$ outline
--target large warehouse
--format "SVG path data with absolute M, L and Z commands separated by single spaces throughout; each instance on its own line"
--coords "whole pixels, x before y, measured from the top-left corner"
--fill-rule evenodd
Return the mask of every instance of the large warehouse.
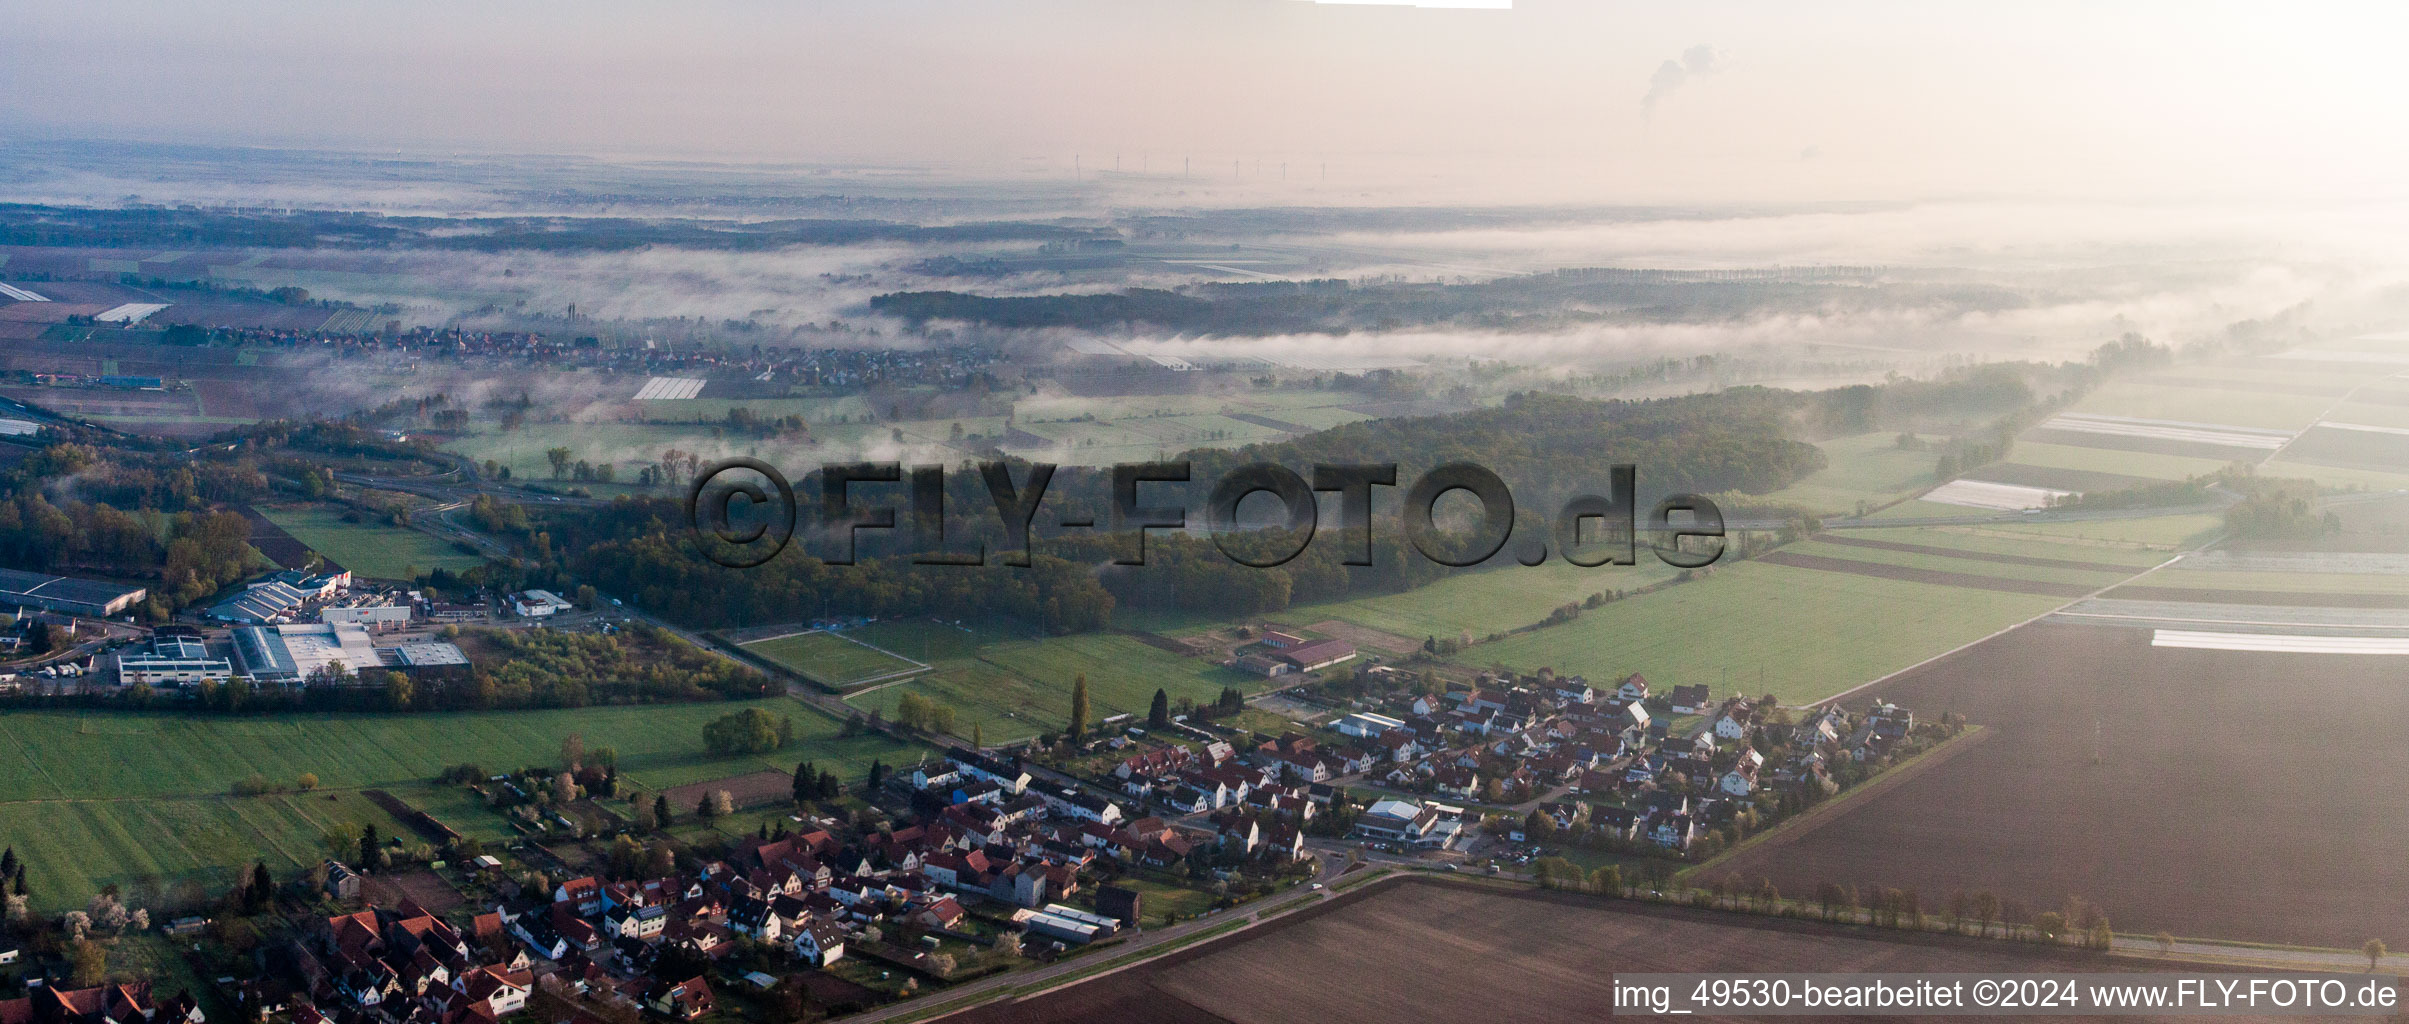
M 352 623 L 236 627 L 233 633 L 235 659 L 243 674 L 260 683 L 300 685 L 338 664 L 353 676 L 375 669 L 427 669 L 468 665 L 467 658 L 455 644 L 429 641 L 378 648 L 366 627 Z
M 119 615 L 148 596 L 145 588 L 0 568 L 0 604 L 34 608 L 67 614 L 103 617 Z

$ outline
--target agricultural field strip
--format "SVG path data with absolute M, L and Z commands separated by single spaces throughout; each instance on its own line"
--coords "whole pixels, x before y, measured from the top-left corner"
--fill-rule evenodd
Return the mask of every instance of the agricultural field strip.
M 2328 630 L 2377 631 L 2409 635 L 2409 610 L 2220 604 L 2090 598 L 2053 613 L 2054 620 L 2084 624 L 2184 629 L 2194 626 L 2211 626 L 2263 633 L 2271 629 L 2317 631 Z
M 2298 349 L 2276 354 L 2271 358 L 2290 360 L 2337 363 L 2353 363 L 2377 365 L 2409 366 L 2409 353 L 2380 351 L 2321 349 Z
M 2373 552 L 2256 552 L 2213 550 L 2192 555 L 2178 562 L 2173 568 L 2187 572 L 2208 571 L 2229 572 L 2392 575 L 2409 573 L 2409 554 Z M 2409 586 L 2409 579 L 2404 579 L 2404 586 Z
M 2149 479 L 2175 480 L 2215 473 L 2226 465 L 2223 461 L 2202 457 L 2159 455 L 2123 450 L 2025 440 L 2019 440 L 2011 454 L 2017 463 L 2037 467 L 2112 473 Z
M 1818 571 L 1917 582 L 1960 589 L 1997 591 L 2069 598 L 2081 597 L 2095 589 L 2091 583 L 2064 583 L 2022 578 L 2010 575 L 1982 575 L 1939 569 L 1924 568 L 1888 562 L 1822 556 L 1785 549 L 1761 555 L 1758 560 L 1765 563 Z
M 2088 559 L 2055 558 L 1997 551 L 1996 546 L 1975 543 L 1964 546 L 1925 544 L 1858 536 L 1823 534 L 1813 539 L 1820 544 L 1924 554 L 1977 561 L 2099 572 L 2136 573 L 2155 564 L 2160 560 L 2144 556 L 2140 562 L 2117 562 Z M 1962 542 L 1976 540 L 1971 534 L 1942 533 L 1937 535 L 1917 535 Z M 2018 551 L 2028 551 L 2041 546 L 2030 542 L 2007 541 Z M 2046 545 L 2048 550 L 2081 550 L 2072 545 Z M 2129 554 L 2115 551 L 2098 551 L 2098 555 Z M 2096 553 L 2084 549 L 2083 554 Z
M 2409 435 L 2409 429 L 2404 428 L 2343 422 L 2328 420 L 2322 420 L 2312 426 L 2312 429 L 2322 428 L 2395 435 Z
M 2307 571 L 2271 572 L 2194 569 L 2172 572 L 2154 581 L 2156 589 L 2215 591 L 2262 591 L 2333 596 L 2394 594 L 2409 597 L 2409 576 L 2383 573 L 2322 573 Z M 2258 603 L 2282 604 L 2294 602 L 2272 600 Z
M 0 725 L 26 756 L 30 770 L 0 771 L 12 799 L 38 798 L 37 786 L 60 798 L 214 796 L 251 773 L 286 782 L 304 772 L 318 773 L 329 791 L 417 782 L 451 761 L 474 760 L 510 763 L 550 757 L 562 736 L 578 731 L 591 745 L 616 747 L 627 776 L 643 786 L 674 784 L 731 759 L 707 757 L 696 750 L 696 732 L 710 719 L 744 707 L 760 707 L 797 718 L 800 750 L 846 748 L 845 760 L 863 763 L 884 751 L 841 737 L 837 720 L 809 704 L 786 697 L 760 701 L 424 716 L 419 718 L 327 715 L 277 723 L 259 719 L 225 720 L 160 715 L 112 716 L 108 721 L 147 726 L 143 732 L 79 733 L 83 718 L 49 712 L 21 714 Z M 50 734 L 42 743 L 27 739 L 28 722 L 45 726 Z M 65 779 L 55 766 L 74 768 Z
M 2042 616 L 2068 603 L 2059 597 L 1942 587 L 1927 583 L 1793 568 L 1752 560 L 1719 570 L 1711 577 L 1591 611 L 1573 622 L 1473 647 L 1460 659 L 1469 664 L 1501 664 L 1532 672 L 1542 665 L 1592 678 L 1613 678 L 1635 670 L 1659 680 L 1708 681 L 1719 693 L 1771 689 L 1795 704 L 1817 703 L 1862 687 L 1866 679 L 1893 673 L 1899 661 L 1920 664 Z M 1718 642 L 1701 645 L 1696 639 L 1710 635 Z M 1778 664 L 1782 678 L 1768 674 Z
M 2278 450 L 2294 435 L 2291 431 L 2192 422 L 2078 413 L 2064 413 L 2043 422 L 2038 428 L 2074 432 L 2192 442 L 2237 447 Z
M 1928 551 L 1905 551 L 1834 544 L 1819 538 L 1787 545 L 1775 552 L 1814 557 L 1821 561 L 1853 563 L 1835 568 L 1845 571 L 1882 572 L 1877 567 L 1857 570 L 1856 566 L 1884 566 L 1923 570 L 1967 577 L 1969 586 L 1978 587 L 1989 580 L 2010 580 L 2079 585 L 2089 588 L 2110 586 L 2142 571 L 2138 568 L 2107 565 L 2020 564 L 2006 556 L 1979 557 Z
M 638 401 L 691 399 L 696 397 L 705 384 L 705 380 L 690 378 L 662 377 L 651 377 L 632 397 Z
M 1964 507 L 2008 511 L 2045 507 L 2052 502 L 2074 492 L 2031 486 L 1985 481 L 1969 477 L 1951 481 L 1923 494 L 1920 500 Z
M 2409 637 L 2343 637 L 2290 634 L 2238 633 L 2159 629 L 2154 631 L 2152 646 L 2162 647 L 2237 651 L 2320 654 L 2409 655 Z

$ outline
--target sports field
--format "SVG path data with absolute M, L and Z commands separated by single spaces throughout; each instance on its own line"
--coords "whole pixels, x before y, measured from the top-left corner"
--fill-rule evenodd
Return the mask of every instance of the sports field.
M 810 680 L 838 690 L 919 670 L 928 667 L 837 633 L 815 630 L 741 644 L 742 649 L 792 670 Z
M 318 506 L 257 506 L 260 514 L 312 549 L 361 576 L 401 580 L 412 579 L 411 569 L 423 572 L 437 568 L 462 570 L 478 566 L 483 560 L 428 535 L 409 529 L 375 521 L 345 523 L 338 511 Z
M 1791 705 L 1822 699 L 1924 660 L 2061 605 L 2066 598 L 1933 584 L 1748 561 L 1724 567 L 1709 577 L 1587 612 L 1574 622 L 1471 648 L 1457 660 L 1474 665 L 1498 664 L 1526 672 L 1545 667 L 1602 681 L 1643 672 L 1657 688 L 1706 682 L 1716 694 L 1772 692 Z

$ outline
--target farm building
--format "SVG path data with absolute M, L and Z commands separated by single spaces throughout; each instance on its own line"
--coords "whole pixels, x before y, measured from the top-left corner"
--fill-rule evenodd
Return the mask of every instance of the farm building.
M 1356 657 L 1357 653 L 1352 645 L 1340 640 L 1322 640 L 1284 649 L 1277 657 L 1296 667 L 1300 671 L 1309 672 L 1345 662 Z
M 1231 665 L 1239 670 L 1267 677 L 1276 677 L 1293 670 L 1294 666 L 1285 661 L 1258 654 L 1249 654 L 1236 659 Z
M 148 596 L 145 588 L 0 568 L 0 604 L 59 612 L 65 614 L 104 617 L 120 614 Z
M 1023 924 L 1028 934 L 1075 945 L 1084 945 L 1108 934 L 1107 926 L 1097 924 L 1090 921 L 1050 912 L 1050 908 L 1045 911 L 1024 909 L 1014 913 L 1015 920 Z M 1082 915 L 1091 918 L 1097 915 Z
M 1111 917 L 1125 925 L 1134 925 L 1139 921 L 1142 913 L 1142 894 L 1135 890 L 1115 885 L 1104 885 L 1096 891 L 1095 899 L 1098 912 Z

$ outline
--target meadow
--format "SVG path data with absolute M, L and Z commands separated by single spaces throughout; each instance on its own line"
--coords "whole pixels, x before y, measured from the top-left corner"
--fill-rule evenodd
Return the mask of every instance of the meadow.
M 797 755 L 865 769 L 871 757 L 895 758 L 902 745 L 874 737 L 839 737 L 840 723 L 823 711 L 790 697 L 755 701 L 601 707 L 553 710 L 396 715 L 302 714 L 231 718 L 170 713 L 16 712 L 0 720 L 0 801 L 216 795 L 255 773 L 284 783 L 310 772 L 327 788 L 366 788 L 426 779 L 447 765 L 473 762 L 498 771 L 554 762 L 562 738 L 578 733 L 589 748 L 613 747 L 624 775 L 645 787 L 664 787 L 756 769 L 763 758 L 717 758 L 702 751 L 701 728 L 712 719 L 751 706 L 793 718 L 798 742 L 776 756 L 787 762 Z
M 1458 660 L 1475 666 L 1501 665 L 1526 672 L 1545 667 L 1599 681 L 1642 672 L 1659 688 L 1706 682 L 1717 695 L 1771 692 L 1790 705 L 1820 700 L 1973 641 L 2064 604 L 2063 598 L 1991 591 L 1750 562 L 1721 567 L 1708 577 L 1588 611 L 1573 622 L 1470 648 Z
M 2109 473 L 2153 479 L 2178 480 L 2214 474 L 2228 465 L 2218 460 L 2019 440 L 2012 448 L 2010 458 L 2017 464 L 2038 467 Z
M 1066 727 L 1074 678 L 1084 673 L 1089 683 L 1092 722 L 1125 713 L 1143 720 L 1159 687 L 1174 701 L 1183 698 L 1209 703 L 1228 685 L 1252 692 L 1266 681 L 1198 658 L 1171 652 L 1124 634 L 1086 634 L 1040 640 L 989 638 L 989 642 L 946 639 L 947 626 L 924 630 L 930 643 L 945 642 L 954 646 L 929 651 L 937 670 L 898 684 L 879 686 L 846 700 L 851 706 L 890 715 L 904 693 L 919 693 L 956 709 L 958 735 L 969 736 L 975 724 L 986 744 L 1017 741 Z M 908 638 L 890 633 L 900 653 L 921 656 Z
M 1896 432 L 1877 432 L 1815 442 L 1828 458 L 1827 467 L 1784 489 L 1764 496 L 1766 502 L 1801 506 L 1815 512 L 1830 515 L 1852 513 L 1859 502 L 1875 504 L 1901 497 L 1933 483 L 1937 452 L 1898 448 Z
M 556 762 L 561 740 L 574 732 L 592 749 L 613 747 L 625 778 L 646 791 L 762 770 L 790 771 L 798 760 L 811 759 L 851 780 L 864 776 L 872 759 L 908 764 L 923 750 L 879 735 L 844 736 L 835 718 L 798 700 L 781 698 L 747 702 L 424 715 L 286 715 L 252 718 L 33 711 L 0 718 L 0 843 L 13 844 L 29 864 L 30 887 L 43 908 L 77 906 L 102 884 L 166 885 L 189 880 L 222 887 L 236 868 L 264 858 L 280 874 L 324 856 L 321 838 L 328 829 L 374 822 L 388 836 L 408 832 L 359 794 L 360 789 L 387 788 L 461 831 L 488 841 L 507 837 L 499 819 L 463 796 L 423 783 L 448 764 L 477 763 L 495 772 Z M 702 751 L 701 728 L 709 720 L 747 706 L 793 717 L 798 742 L 768 755 L 713 756 Z M 250 797 L 227 796 L 235 783 L 255 774 L 289 786 L 305 772 L 317 775 L 321 791 Z
M 1981 557 L 1988 553 L 1970 552 L 1971 557 L 1946 555 L 1931 552 L 1882 549 L 1843 543 L 1857 538 L 1844 534 L 1832 540 L 1810 539 L 1782 547 L 1784 552 L 1850 561 L 1965 574 L 1975 576 L 2104 587 L 2131 575 L 2136 570 L 2104 565 L 2098 568 L 2073 568 L 2068 566 L 2020 564 L 1999 559 L 2027 557 L 2045 559 L 2050 557 L 2040 549 L 2028 554 Z M 2048 546 L 2035 543 L 2036 550 Z
M 2290 394 L 2242 389 L 2228 390 L 2198 387 L 2174 387 L 2129 381 L 2114 381 L 2089 394 L 2069 411 L 2151 419 L 2245 427 L 2294 430 L 2305 428 L 2334 402 L 2326 396 Z
M 257 506 L 260 514 L 312 549 L 361 576 L 396 580 L 413 579 L 412 568 L 421 572 L 441 568 L 459 571 L 480 565 L 483 559 L 460 551 L 438 539 L 410 529 L 379 522 L 347 523 L 340 518 L 342 513 L 322 506 Z
M 1418 641 L 1431 637 L 1454 637 L 1466 631 L 1476 638 L 1537 623 L 1562 604 L 1583 602 L 1592 593 L 1636 590 L 1668 579 L 1677 573 L 1642 547 L 1637 565 L 1586 568 L 1556 559 L 1532 568 L 1516 565 L 1473 571 L 1458 571 L 1415 590 L 1297 606 L 1267 617 L 1299 626 L 1326 619 L 1337 619 Z
M 37 910 L 58 911 L 79 907 L 104 886 L 115 884 L 138 906 L 165 897 L 181 905 L 198 890 L 213 897 L 253 862 L 264 862 L 281 877 L 326 857 L 329 832 L 356 836 L 361 825 L 373 824 L 386 836 L 409 836 L 407 829 L 354 790 L 244 797 L 211 797 L 152 800 L 78 800 L 0 803 L 0 837 L 27 863 L 28 891 Z

